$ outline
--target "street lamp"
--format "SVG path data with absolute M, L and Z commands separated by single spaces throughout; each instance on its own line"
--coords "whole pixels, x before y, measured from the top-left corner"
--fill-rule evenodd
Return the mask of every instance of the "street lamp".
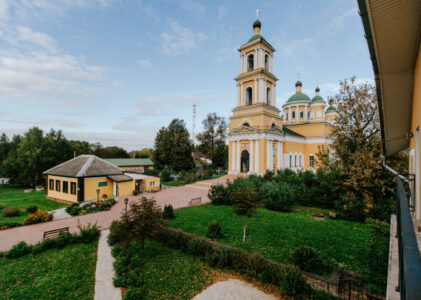
M 98 189 L 96 190 L 97 194 L 97 202 L 99 202 L 99 199 L 100 189 Z
M 127 217 L 127 207 L 129 199 L 127 198 L 124 199 L 125 205 L 125 211 Z

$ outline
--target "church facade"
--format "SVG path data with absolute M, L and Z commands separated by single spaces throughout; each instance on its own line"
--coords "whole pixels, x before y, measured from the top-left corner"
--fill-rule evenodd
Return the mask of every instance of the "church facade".
M 261 23 L 257 19 L 253 24 L 253 36 L 239 48 L 241 63 L 241 72 L 235 79 L 237 83 L 237 104 L 230 119 L 228 139 L 229 145 L 229 174 L 245 173 L 262 175 L 268 170 L 273 171 L 286 168 L 296 171 L 301 170 L 314 170 L 317 165 L 316 154 L 320 146 L 327 145 L 331 142 L 329 137 L 338 114 L 335 108 L 331 106 L 326 109 L 326 103 L 319 93 L 319 87 L 315 91 L 315 95 L 312 99 L 301 91 L 302 85 L 301 81 L 296 81 L 296 91 L 282 107 L 282 117 L 276 102 L 276 83 L 278 79 L 273 73 L 273 56 L 275 49 L 260 35 Z

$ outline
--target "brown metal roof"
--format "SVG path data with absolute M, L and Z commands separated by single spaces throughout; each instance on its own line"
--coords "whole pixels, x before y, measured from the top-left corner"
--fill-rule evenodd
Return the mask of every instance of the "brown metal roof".
M 122 170 L 114 165 L 94 155 L 81 155 L 54 167 L 44 172 L 43 174 L 70 177 L 86 177 L 101 176 L 116 175 L 120 175 L 124 174 Z
M 375 76 L 381 121 L 383 145 L 383 152 L 388 155 L 398 152 L 408 147 L 409 142 L 407 135 L 410 130 L 413 82 L 413 74 L 419 42 L 421 25 L 421 1 L 415 0 L 398 1 L 394 0 L 359 0 L 360 13 L 362 18 Z
M 111 176 L 107 176 L 107 177 L 116 182 L 118 182 L 131 181 L 132 179 L 131 177 L 124 175 L 109 175 Z

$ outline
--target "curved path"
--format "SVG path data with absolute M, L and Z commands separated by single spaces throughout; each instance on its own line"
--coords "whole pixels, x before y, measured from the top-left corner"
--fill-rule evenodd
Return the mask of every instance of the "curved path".
M 14 228 L 0 231 L 0 251 L 6 251 L 19 242 L 24 241 L 29 244 L 34 244 L 43 240 L 43 232 L 65 227 L 69 227 L 70 233 L 78 233 L 78 224 L 85 225 L 89 223 L 99 225 L 101 230 L 109 228 L 112 221 L 119 219 L 121 215 L 125 210 L 125 205 L 121 198 L 109 211 L 99 212 L 70 218 Z M 207 195 L 209 189 L 212 184 L 221 183 L 225 183 L 229 177 L 225 176 L 220 178 L 211 180 L 203 181 L 192 184 L 179 187 L 175 187 L 167 188 L 155 193 L 150 193 L 143 195 L 129 197 L 129 204 L 145 195 L 148 198 L 155 198 L 157 202 L 162 208 L 167 204 L 171 204 L 174 209 L 180 208 L 188 206 L 188 202 L 191 198 L 202 197 L 202 203 L 210 202 Z

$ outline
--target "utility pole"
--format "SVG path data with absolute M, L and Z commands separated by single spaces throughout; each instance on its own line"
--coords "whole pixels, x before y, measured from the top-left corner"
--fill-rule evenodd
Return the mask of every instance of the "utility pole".
M 196 104 L 194 104 L 193 107 L 193 121 L 192 136 L 193 145 L 195 145 L 195 135 L 196 119 Z

